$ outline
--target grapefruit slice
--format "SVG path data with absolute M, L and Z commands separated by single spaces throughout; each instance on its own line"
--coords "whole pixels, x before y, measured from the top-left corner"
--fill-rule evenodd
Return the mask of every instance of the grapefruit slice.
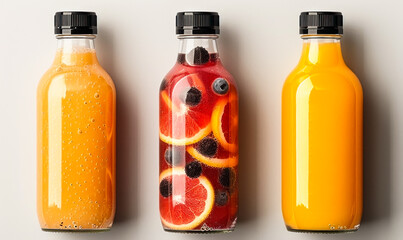
M 161 185 L 162 181 L 168 180 L 172 185 L 169 196 L 165 197 L 160 193 L 160 212 L 161 220 L 164 226 L 170 229 L 177 230 L 192 230 L 199 226 L 209 215 L 214 205 L 214 201 L 215 197 L 214 190 L 209 180 L 203 176 L 196 178 L 189 178 L 186 174 L 183 168 L 171 168 L 161 172 L 159 180 Z
M 223 98 L 218 101 L 213 110 L 211 120 L 211 126 L 214 137 L 218 140 L 221 146 L 229 152 L 234 153 L 238 151 L 238 124 L 239 120 L 237 96 L 235 90 L 232 90 L 228 98 Z
M 206 156 L 199 152 L 196 148 L 192 146 L 187 146 L 187 151 L 192 157 L 209 166 L 219 168 L 229 167 L 233 167 L 238 165 L 238 157 L 236 156 L 230 156 L 227 158 L 210 157 Z
M 206 136 L 211 132 L 211 120 L 210 116 L 212 108 L 209 109 L 210 102 L 203 83 L 197 74 L 191 74 L 182 78 L 175 83 L 166 90 L 161 91 L 160 98 L 160 139 L 166 143 L 176 145 L 189 145 L 197 142 Z M 200 101 L 193 105 L 186 104 L 187 95 L 191 91 L 195 91 L 200 94 Z

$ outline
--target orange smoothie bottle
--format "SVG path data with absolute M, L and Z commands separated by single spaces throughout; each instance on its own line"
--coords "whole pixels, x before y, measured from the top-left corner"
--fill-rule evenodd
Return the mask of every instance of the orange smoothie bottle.
M 345 65 L 342 55 L 340 43 L 342 32 L 342 14 L 338 12 L 303 12 L 300 16 L 300 31 L 303 41 L 302 55 L 297 66 L 288 77 L 283 86 L 282 99 L 282 207 L 283 215 L 286 226 L 289 231 L 326 232 L 342 232 L 355 231 L 359 228 L 362 211 L 362 119 L 363 96 L 361 84 L 352 71 Z
M 57 37 L 58 47 L 55 59 L 52 65 L 42 78 L 37 88 L 37 211 L 40 225 L 43 230 L 56 231 L 85 231 L 108 230 L 112 225 L 115 212 L 115 112 L 116 97 L 114 85 L 111 78 L 99 64 L 94 47 L 94 39 L 97 32 L 96 14 L 92 12 L 56 12 L 55 17 L 55 33 Z

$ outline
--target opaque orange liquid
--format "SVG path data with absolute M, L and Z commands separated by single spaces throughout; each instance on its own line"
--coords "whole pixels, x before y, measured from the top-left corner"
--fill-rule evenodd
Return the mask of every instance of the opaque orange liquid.
M 42 78 L 38 87 L 38 137 L 38 173 L 37 178 L 38 184 L 37 207 L 40 224 L 43 229 L 80 230 L 97 229 L 105 229 L 112 226 L 115 210 L 115 88 L 111 79 L 98 63 L 94 50 L 86 50 L 67 53 L 59 50 L 52 66 Z
M 339 42 L 320 40 L 312 40 L 304 43 L 302 56 L 298 65 L 285 82 L 283 89 L 282 102 L 282 201 L 283 216 L 288 230 L 325 231 L 345 231 L 358 229 L 362 211 L 362 108 L 363 100 L 362 89 L 358 79 L 344 63 L 342 56 Z

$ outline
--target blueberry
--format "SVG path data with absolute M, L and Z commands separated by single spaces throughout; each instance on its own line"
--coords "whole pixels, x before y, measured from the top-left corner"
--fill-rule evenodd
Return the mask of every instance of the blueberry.
M 197 178 L 201 175 L 202 171 L 202 167 L 200 163 L 198 161 L 194 161 L 189 163 L 188 163 L 185 168 L 186 175 L 191 178 Z
M 172 157 L 173 159 L 172 152 L 172 148 L 170 147 L 168 147 L 165 152 L 164 155 L 164 157 L 167 163 L 172 166 Z
M 165 161 L 171 166 L 177 166 L 182 164 L 185 160 L 185 151 L 184 147 L 178 146 L 176 147 L 168 147 L 165 152 L 164 155 Z
M 214 92 L 220 95 L 223 95 L 227 93 L 229 89 L 229 85 L 228 81 L 222 78 L 217 78 L 213 83 L 212 87 L 213 87 Z
M 162 91 L 166 89 L 167 85 L 167 79 L 166 81 L 165 77 L 161 83 L 160 87 L 160 91 Z
M 219 177 L 219 181 L 221 185 L 227 188 L 229 188 L 233 186 L 235 182 L 235 173 L 233 169 L 231 168 L 226 168 L 222 169 Z
M 203 139 L 202 139 L 199 144 L 198 146 L 199 150 L 200 153 L 206 156 L 211 157 L 215 155 L 217 151 L 218 147 L 218 145 L 216 141 L 213 138 L 207 137 Z
M 218 55 L 219 54 L 214 53 L 210 54 L 210 61 L 212 62 L 216 62 L 218 59 Z
M 185 101 L 186 105 L 192 106 L 196 106 L 197 105 L 201 102 L 202 94 L 196 87 L 191 87 L 187 92 Z
M 193 56 L 193 64 L 196 65 L 200 65 L 204 64 L 208 62 L 210 57 L 209 54 L 209 53 L 205 48 L 201 47 L 195 47 L 189 54 L 189 56 Z
M 215 204 L 218 206 L 223 206 L 227 204 L 229 197 L 229 195 L 227 191 L 220 191 L 220 190 L 216 192 L 215 199 Z
M 160 184 L 160 194 L 165 198 L 169 197 L 172 193 L 172 183 L 166 179 L 163 179 Z

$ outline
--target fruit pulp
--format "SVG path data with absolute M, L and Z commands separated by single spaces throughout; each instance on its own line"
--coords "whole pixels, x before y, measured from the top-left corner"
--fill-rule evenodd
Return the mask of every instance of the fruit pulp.
M 284 84 L 282 98 L 282 205 L 283 215 L 287 228 L 292 231 L 353 231 L 359 228 L 362 210 L 362 104 L 363 99 L 361 86 L 358 79 L 345 64 L 342 58 L 339 41 L 312 40 L 304 43 L 302 56 L 299 64 L 289 76 Z
M 112 80 L 99 64 L 97 60 L 95 50 L 79 50 L 72 52 L 66 52 L 58 50 L 54 63 L 41 79 L 38 88 L 38 121 L 37 125 L 38 135 L 38 171 L 37 178 L 38 184 L 37 205 L 38 215 L 41 227 L 45 230 L 62 230 L 73 231 L 104 230 L 110 228 L 113 221 L 115 209 L 115 88 Z
M 236 224 L 238 204 L 238 98 L 236 85 L 232 77 L 223 67 L 217 54 L 209 54 L 208 62 L 198 65 L 191 65 L 186 62 L 184 53 L 178 56 L 178 61 L 162 82 L 160 91 L 160 213 L 164 229 L 168 231 L 206 232 L 211 231 L 232 231 Z M 213 87 L 214 81 L 218 87 Z

